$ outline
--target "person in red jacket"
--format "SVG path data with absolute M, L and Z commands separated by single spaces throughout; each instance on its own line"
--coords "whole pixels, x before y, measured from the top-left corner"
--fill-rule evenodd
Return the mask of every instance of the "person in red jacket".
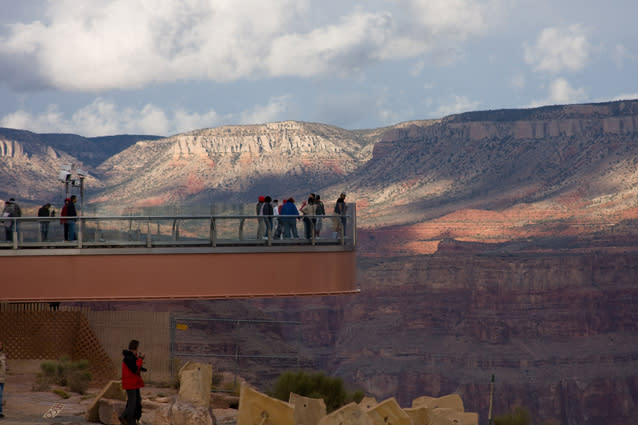
M 147 370 L 143 367 L 144 355 L 138 351 L 139 345 L 139 341 L 135 340 L 131 340 L 127 350 L 123 350 L 122 375 L 122 388 L 127 392 L 127 402 L 125 410 L 119 417 L 120 422 L 124 425 L 135 425 L 141 419 L 142 412 L 140 388 L 144 386 L 144 382 L 141 376 L 141 372 Z

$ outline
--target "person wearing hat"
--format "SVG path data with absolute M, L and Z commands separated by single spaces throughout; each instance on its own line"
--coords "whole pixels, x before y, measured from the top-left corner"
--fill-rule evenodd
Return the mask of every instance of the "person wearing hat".
M 18 204 L 16 203 L 14 198 L 10 198 L 5 204 L 3 211 L 3 217 L 21 217 L 21 210 Z M 13 241 L 13 237 L 14 231 L 17 232 L 18 230 L 18 226 L 16 220 L 9 220 L 5 222 L 5 235 L 7 241 Z

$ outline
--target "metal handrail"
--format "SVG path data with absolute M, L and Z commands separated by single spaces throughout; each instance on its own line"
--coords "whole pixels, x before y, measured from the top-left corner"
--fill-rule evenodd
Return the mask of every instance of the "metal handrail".
M 160 246 L 208 246 L 215 247 L 219 245 L 263 245 L 267 246 L 293 244 L 314 245 L 340 245 L 354 248 L 356 231 L 354 216 L 320 215 L 237 215 L 153 215 L 97 216 L 15 217 L 1 217 L 0 221 L 12 229 L 11 240 L 0 241 L 0 248 L 10 247 L 15 250 L 27 248 L 87 248 L 98 247 L 129 246 L 150 248 Z M 287 219 L 300 220 L 309 217 L 311 225 L 311 238 L 277 239 L 274 236 L 274 227 L 278 224 L 277 219 Z M 75 240 L 62 240 L 61 234 L 57 226 L 51 233 L 55 234 L 54 240 L 44 240 L 41 224 L 39 228 L 27 228 L 32 224 L 48 223 L 47 227 L 64 220 L 74 222 L 77 235 Z M 334 218 L 338 226 L 332 237 L 319 240 L 315 234 L 315 221 L 318 217 L 327 220 Z M 270 219 L 273 224 L 263 231 L 265 236 L 259 239 L 246 236 L 249 227 L 259 223 L 265 219 Z M 343 216 L 351 230 L 345 235 L 341 223 Z M 237 222 L 236 231 L 234 229 L 233 221 Z M 124 224 L 125 229 L 117 227 Z

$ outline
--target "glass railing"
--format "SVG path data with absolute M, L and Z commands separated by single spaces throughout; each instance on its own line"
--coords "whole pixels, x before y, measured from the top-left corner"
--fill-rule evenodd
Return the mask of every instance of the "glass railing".
M 354 249 L 356 242 L 356 214 L 343 216 L 306 216 L 297 218 L 290 216 L 222 215 L 200 215 L 146 216 L 138 215 L 116 216 L 82 216 L 73 218 L 63 217 L 2 217 L 5 238 L 0 243 L 0 249 L 54 248 L 165 247 L 274 246 L 297 245 L 324 246 L 339 246 Z

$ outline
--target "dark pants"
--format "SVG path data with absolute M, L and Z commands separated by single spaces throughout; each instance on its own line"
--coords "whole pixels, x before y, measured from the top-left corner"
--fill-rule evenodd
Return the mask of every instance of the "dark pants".
M 126 390 L 127 396 L 127 402 L 126 407 L 124 411 L 121 416 L 130 425 L 135 425 L 137 420 L 141 419 L 142 411 L 141 398 L 140 389 L 135 389 L 131 390 Z

